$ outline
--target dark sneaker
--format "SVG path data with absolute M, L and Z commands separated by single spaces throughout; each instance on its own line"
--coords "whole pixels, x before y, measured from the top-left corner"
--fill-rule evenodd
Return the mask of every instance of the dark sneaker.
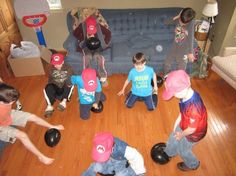
M 198 169 L 198 168 L 200 164 L 195 168 L 190 168 L 187 166 L 186 165 L 184 162 L 181 162 L 177 163 L 177 166 L 179 170 L 184 171 L 189 171 Z

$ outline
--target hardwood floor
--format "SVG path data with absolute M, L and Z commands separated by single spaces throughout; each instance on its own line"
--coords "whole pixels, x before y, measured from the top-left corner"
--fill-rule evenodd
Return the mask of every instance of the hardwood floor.
M 209 124 L 207 136 L 194 147 L 194 151 L 201 162 L 201 164 L 198 170 L 189 172 L 182 172 L 177 169 L 176 164 L 182 160 L 178 157 L 174 157 L 167 165 L 159 165 L 153 162 L 150 156 L 150 150 L 153 145 L 158 142 L 165 142 L 173 127 L 176 118 L 179 111 L 177 98 L 169 101 L 163 101 L 161 97 L 164 87 L 159 88 L 159 99 L 158 108 L 152 112 L 147 111 L 144 103 L 138 101 L 133 109 L 127 109 L 124 104 L 124 97 L 118 97 L 117 92 L 121 89 L 127 75 L 113 75 L 109 77 L 109 86 L 103 89 L 107 96 L 107 100 L 104 104 L 104 111 L 100 114 L 92 114 L 89 120 L 85 121 L 81 120 L 79 116 L 77 97 L 77 90 L 74 89 L 72 100 L 67 105 L 68 108 L 63 112 L 55 111 L 52 118 L 45 120 L 55 124 L 61 123 L 65 126 L 60 143 L 56 147 L 52 148 L 45 145 L 44 138 L 45 128 L 30 123 L 22 130 L 27 132 L 34 144 L 45 154 L 56 159 L 54 163 L 48 166 L 41 164 L 33 154 L 26 150 L 22 144 L 18 141 L 14 144 L 6 147 L 0 159 L 0 175 L 3 176 L 64 176 L 79 176 L 89 165 L 92 161 L 91 156 L 92 139 L 95 133 L 101 131 L 110 131 L 116 136 L 126 141 L 132 146 L 137 148 L 143 156 L 147 170 L 147 176 L 182 176 L 186 175 L 191 176 L 231 176 L 236 175 L 236 107 L 236 91 L 214 73 L 211 73 L 209 77 L 203 80 L 197 79 L 192 79 L 192 87 L 201 94 L 208 111 L 208 120 Z M 42 91 L 47 81 L 46 75 L 30 77 L 12 78 L 5 81 L 18 88 L 21 93 L 20 99 L 23 105 L 24 111 L 28 111 L 34 113 L 43 118 L 44 110 L 46 106 Z

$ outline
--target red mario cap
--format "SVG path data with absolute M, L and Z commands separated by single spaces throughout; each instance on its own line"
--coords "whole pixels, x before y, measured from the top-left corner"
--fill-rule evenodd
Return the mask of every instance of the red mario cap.
M 51 57 L 51 64 L 54 65 L 61 65 L 64 61 L 64 55 L 59 53 L 55 54 L 54 53 Z
M 82 72 L 82 78 L 84 85 L 84 87 L 86 91 L 91 92 L 95 91 L 97 87 L 97 83 L 96 70 L 89 68 L 85 69 Z
M 87 18 L 86 21 L 87 30 L 87 34 L 92 35 L 97 33 L 96 23 L 96 19 L 92 16 L 91 16 Z
M 92 155 L 93 160 L 97 162 L 104 162 L 108 160 L 112 152 L 113 145 L 114 141 L 114 139 L 113 135 L 109 132 L 101 132 L 97 134 L 96 134 L 93 140 L 93 144 Z

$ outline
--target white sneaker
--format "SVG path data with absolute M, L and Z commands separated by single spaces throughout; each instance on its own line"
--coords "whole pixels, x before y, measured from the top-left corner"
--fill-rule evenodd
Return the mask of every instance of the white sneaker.
M 49 105 L 47 105 L 47 109 L 46 107 L 44 115 L 46 117 L 50 117 L 52 114 L 54 110 L 53 106 Z
M 61 111 L 64 111 L 66 108 L 66 101 L 63 101 L 58 105 L 57 109 Z
M 16 110 L 20 111 L 20 109 L 21 111 L 23 107 L 22 106 L 22 105 L 18 99 L 16 102 Z
M 108 79 L 104 77 L 100 78 L 101 83 L 102 82 L 104 82 Z

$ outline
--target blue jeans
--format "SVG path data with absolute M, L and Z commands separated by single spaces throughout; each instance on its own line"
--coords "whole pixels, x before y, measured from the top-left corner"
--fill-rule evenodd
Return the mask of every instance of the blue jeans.
M 186 137 L 184 137 L 180 140 L 179 141 L 175 139 L 174 134 L 173 132 L 172 132 L 169 137 L 165 150 L 164 150 L 168 156 L 172 157 L 178 155 L 182 158 L 187 167 L 191 168 L 193 169 L 198 167 L 199 165 L 199 160 L 197 160 L 196 156 L 193 154 L 192 149 L 193 145 L 197 144 L 195 143 L 197 142 L 189 142 Z M 177 128 L 176 127 L 175 131 L 182 131 L 180 127 L 178 125 Z
M 137 100 L 140 101 L 144 101 L 146 106 L 149 111 L 151 111 L 155 109 L 157 105 L 158 97 L 156 96 L 154 101 L 153 96 L 154 95 L 145 96 L 147 97 L 142 97 L 132 94 L 131 90 L 129 93 L 130 94 L 128 94 L 125 102 L 127 107 L 130 108 L 132 108 Z
M 126 167 L 127 161 L 128 160 L 117 160 L 110 158 L 108 161 L 104 162 L 96 162 L 92 163 L 88 169 L 84 172 L 83 171 L 82 176 L 96 176 L 96 173 L 107 174 L 111 174 L 115 172 L 115 175 L 118 176 L 136 176 L 135 172 L 134 171 L 130 166 Z

